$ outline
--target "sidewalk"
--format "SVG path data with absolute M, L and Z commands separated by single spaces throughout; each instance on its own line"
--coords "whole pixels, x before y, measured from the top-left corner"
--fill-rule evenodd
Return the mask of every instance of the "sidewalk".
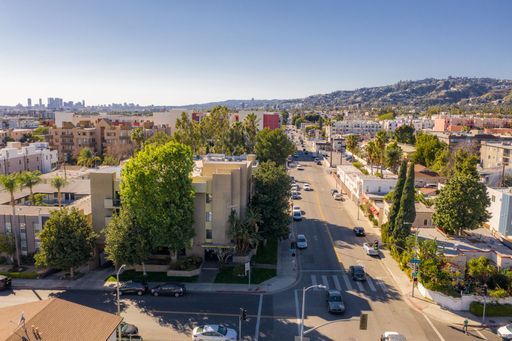
M 296 259 L 289 254 L 289 241 L 285 240 L 279 243 L 278 248 L 277 276 L 259 284 L 251 284 L 250 289 L 248 284 L 201 283 L 184 283 L 188 292 L 235 292 L 257 294 L 279 292 L 293 285 L 297 279 L 298 271 L 295 263 Z M 114 272 L 110 269 L 91 270 L 81 278 L 73 281 L 69 280 L 51 279 L 12 279 L 13 288 L 18 289 L 59 290 L 86 290 L 109 291 L 114 290 L 116 286 L 116 282 L 105 282 L 105 279 Z M 161 283 L 156 282 L 152 282 L 151 285 L 156 285 Z
M 416 287 L 415 290 L 415 297 L 412 297 L 412 284 L 411 280 L 400 268 L 397 262 L 391 256 L 389 250 L 381 250 L 382 255 L 381 259 L 381 263 L 393 279 L 405 302 L 414 309 L 429 316 L 434 319 L 449 324 L 462 326 L 464 319 L 468 319 L 470 327 L 478 327 L 482 326 L 482 319 L 475 316 L 467 311 L 451 311 L 444 308 L 426 298 L 422 297 Z M 362 226 L 369 233 L 375 235 L 380 241 L 380 228 L 376 227 L 366 218 L 361 211 L 359 215 L 360 219 L 357 221 L 357 213 L 358 207 L 352 200 L 348 199 L 342 202 L 346 212 L 351 219 L 354 226 Z M 491 327 L 497 327 L 510 323 L 511 317 L 491 317 L 486 319 L 486 326 Z M 333 188 L 336 183 L 334 176 L 326 174 Z

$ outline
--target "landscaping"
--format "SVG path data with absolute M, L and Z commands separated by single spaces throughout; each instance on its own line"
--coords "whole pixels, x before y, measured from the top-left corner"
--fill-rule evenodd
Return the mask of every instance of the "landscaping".
M 256 255 L 253 257 L 253 261 L 258 264 L 273 264 L 273 265 L 277 264 L 277 260 L 278 240 L 276 239 L 268 239 L 266 245 L 259 243 Z
M 187 277 L 173 277 L 167 276 L 166 272 L 147 272 L 146 281 L 151 282 L 196 282 L 198 277 L 199 276 Z M 120 274 L 120 281 L 127 281 L 131 280 L 137 282 L 142 282 L 143 278 L 143 273 L 132 270 L 127 270 Z M 106 282 L 116 282 L 116 275 L 110 275 L 106 280 Z
M 499 316 L 512 316 L 512 304 L 508 304 L 486 303 L 486 316 L 490 317 Z M 483 303 L 477 302 L 472 302 L 470 306 L 470 312 L 476 316 L 482 316 L 483 312 Z
M 248 284 L 248 277 L 244 275 L 244 266 L 236 266 L 234 267 L 227 267 L 220 269 L 215 279 L 214 283 L 221 283 L 244 284 Z M 251 284 L 258 284 L 263 282 L 271 278 L 276 276 L 277 272 L 275 269 L 251 268 Z
M 35 272 L 0 272 L 0 276 L 1 275 L 7 276 L 11 278 L 22 279 L 34 279 L 38 278 L 38 274 Z

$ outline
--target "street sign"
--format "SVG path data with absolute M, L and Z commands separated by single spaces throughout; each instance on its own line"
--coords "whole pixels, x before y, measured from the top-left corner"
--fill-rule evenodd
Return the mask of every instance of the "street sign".
M 412 275 L 413 277 L 417 277 L 418 273 L 417 271 L 413 272 Z
M 245 265 L 245 273 L 248 274 L 246 273 L 250 271 L 250 262 L 246 262 Z
M 411 258 L 409 262 L 414 264 L 418 264 L 422 262 L 421 261 L 420 259 Z

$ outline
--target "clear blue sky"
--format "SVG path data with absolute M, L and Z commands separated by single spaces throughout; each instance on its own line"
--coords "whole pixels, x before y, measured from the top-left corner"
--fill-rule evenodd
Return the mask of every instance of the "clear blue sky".
M 237 98 L 292 98 L 344 89 L 390 84 L 402 80 L 414 80 L 429 77 L 466 76 L 489 77 L 512 79 L 512 1 L 506 0 L 433 0 L 423 1 L 401 0 L 345 1 L 255 0 L 111 1 L 24 0 L 0 2 L 0 104 L 26 103 L 26 98 L 62 97 L 66 100 L 85 100 L 89 104 L 120 102 L 176 105 Z

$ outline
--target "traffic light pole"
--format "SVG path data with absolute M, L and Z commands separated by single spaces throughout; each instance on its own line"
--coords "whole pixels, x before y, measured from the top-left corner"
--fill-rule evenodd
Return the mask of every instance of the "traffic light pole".
M 238 340 L 241 341 L 242 339 L 242 319 L 240 316 L 239 321 L 239 335 Z

